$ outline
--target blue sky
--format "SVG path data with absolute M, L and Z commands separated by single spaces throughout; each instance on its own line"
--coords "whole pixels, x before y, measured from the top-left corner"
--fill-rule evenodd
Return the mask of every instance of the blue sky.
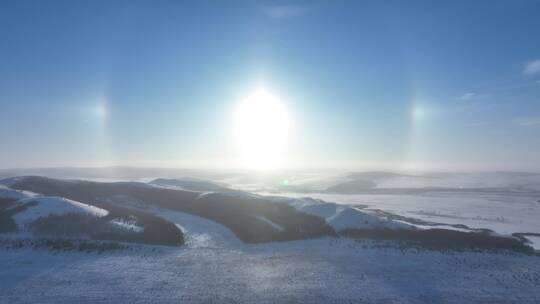
M 30 167 L 128 165 L 138 166 L 221 167 L 234 166 L 237 150 L 232 130 L 232 114 L 242 98 L 261 85 L 281 99 L 292 119 L 284 167 L 335 168 L 356 169 L 382 167 L 402 169 L 540 170 L 540 1 L 308 1 L 304 2 L 208 1 L 1 1 L 0 6 L 0 168 Z

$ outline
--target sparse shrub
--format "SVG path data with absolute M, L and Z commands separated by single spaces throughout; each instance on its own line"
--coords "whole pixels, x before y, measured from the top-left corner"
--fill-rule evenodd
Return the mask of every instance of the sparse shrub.
M 137 219 L 137 223 L 144 227 L 143 231 L 138 233 L 134 231 L 123 229 L 115 225 L 111 224 L 108 217 L 101 218 L 85 214 L 75 214 L 51 215 L 38 219 L 29 225 L 29 228 L 34 234 L 46 236 L 65 237 L 84 237 L 96 239 L 121 241 L 126 242 L 134 242 L 161 245 L 182 245 L 184 240 L 182 232 L 173 224 L 167 221 L 157 217 L 139 212 L 137 216 L 129 215 L 124 216 Z
M 30 224 L 28 228 L 35 234 L 40 235 L 67 237 L 86 237 L 102 233 L 118 233 L 120 229 L 117 229 L 106 220 L 101 218 L 86 214 L 70 213 L 71 214 L 51 215 L 45 217 L 39 218 Z
M 529 253 L 534 251 L 531 247 L 527 246 L 524 242 L 514 238 L 490 235 L 484 232 L 465 232 L 442 229 L 412 230 L 371 229 L 347 229 L 339 232 L 342 236 L 360 239 L 390 240 L 399 242 L 404 247 L 420 247 L 437 250 L 510 250 Z
M 0 233 L 4 233 L 13 232 L 17 230 L 17 226 L 15 222 L 11 219 L 11 212 L 7 211 L 6 209 L 13 206 L 13 204 L 16 200 L 15 199 L 7 198 L 0 198 Z

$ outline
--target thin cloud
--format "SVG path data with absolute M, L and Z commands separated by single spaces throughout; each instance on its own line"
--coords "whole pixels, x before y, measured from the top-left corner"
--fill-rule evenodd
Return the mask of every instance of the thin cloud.
M 486 126 L 490 123 L 486 122 L 471 122 L 473 123 L 469 123 L 468 126 L 473 127 L 477 127 Z
M 295 5 L 283 5 L 279 6 L 275 6 L 262 8 L 265 15 L 272 18 L 289 18 L 301 16 L 303 15 L 308 11 L 307 7 L 303 6 Z
M 524 117 L 522 118 L 518 118 L 514 120 L 514 123 L 520 126 L 526 127 L 535 126 L 540 126 L 540 117 Z
M 523 74 L 530 76 L 540 74 L 540 59 L 529 62 L 525 66 L 523 72 Z
M 478 101 L 486 99 L 492 97 L 492 94 L 484 93 L 483 93 L 468 92 L 455 98 L 457 99 L 455 100 L 464 101 Z
M 470 100 L 477 96 L 477 94 L 472 92 L 468 92 L 470 93 L 466 93 L 462 95 L 457 98 L 458 100 L 467 101 L 465 100 Z

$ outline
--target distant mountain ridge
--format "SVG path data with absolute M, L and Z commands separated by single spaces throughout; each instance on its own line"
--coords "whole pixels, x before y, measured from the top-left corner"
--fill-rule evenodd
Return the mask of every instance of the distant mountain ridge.
M 177 187 L 184 190 L 203 192 L 229 192 L 234 190 L 229 188 L 224 185 L 204 180 L 196 179 L 192 178 L 172 179 L 159 178 L 153 180 L 149 182 L 149 184 L 158 186 L 173 187 Z

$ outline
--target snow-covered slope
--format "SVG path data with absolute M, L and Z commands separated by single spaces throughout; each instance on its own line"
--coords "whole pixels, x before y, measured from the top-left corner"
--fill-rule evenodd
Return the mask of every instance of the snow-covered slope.
M 24 199 L 17 202 L 16 206 L 10 208 L 15 208 L 19 206 L 27 206 L 23 210 L 17 213 L 12 217 L 19 227 L 23 227 L 33 222 L 38 219 L 52 215 L 77 214 L 85 214 L 98 217 L 106 216 L 109 212 L 103 209 L 60 197 L 31 197 L 33 198 Z
M 3 210 L 11 215 L 11 217 L 20 230 L 38 219 L 53 215 L 78 214 L 84 214 L 99 217 L 106 216 L 108 211 L 97 207 L 60 197 L 54 197 L 44 196 L 31 192 L 12 189 L 8 187 L 4 184 L 0 186 L 0 198 L 13 200 L 13 203 Z
M 275 201 L 287 203 L 298 210 L 325 219 L 330 226 L 337 231 L 348 229 L 415 229 L 412 225 L 385 218 L 359 210 L 353 207 L 323 201 L 307 197 L 295 199 L 294 198 L 274 197 Z
M 27 191 L 19 190 L 15 190 L 10 188 L 5 185 L 0 184 L 0 198 L 9 199 L 19 200 L 38 196 L 37 194 Z

